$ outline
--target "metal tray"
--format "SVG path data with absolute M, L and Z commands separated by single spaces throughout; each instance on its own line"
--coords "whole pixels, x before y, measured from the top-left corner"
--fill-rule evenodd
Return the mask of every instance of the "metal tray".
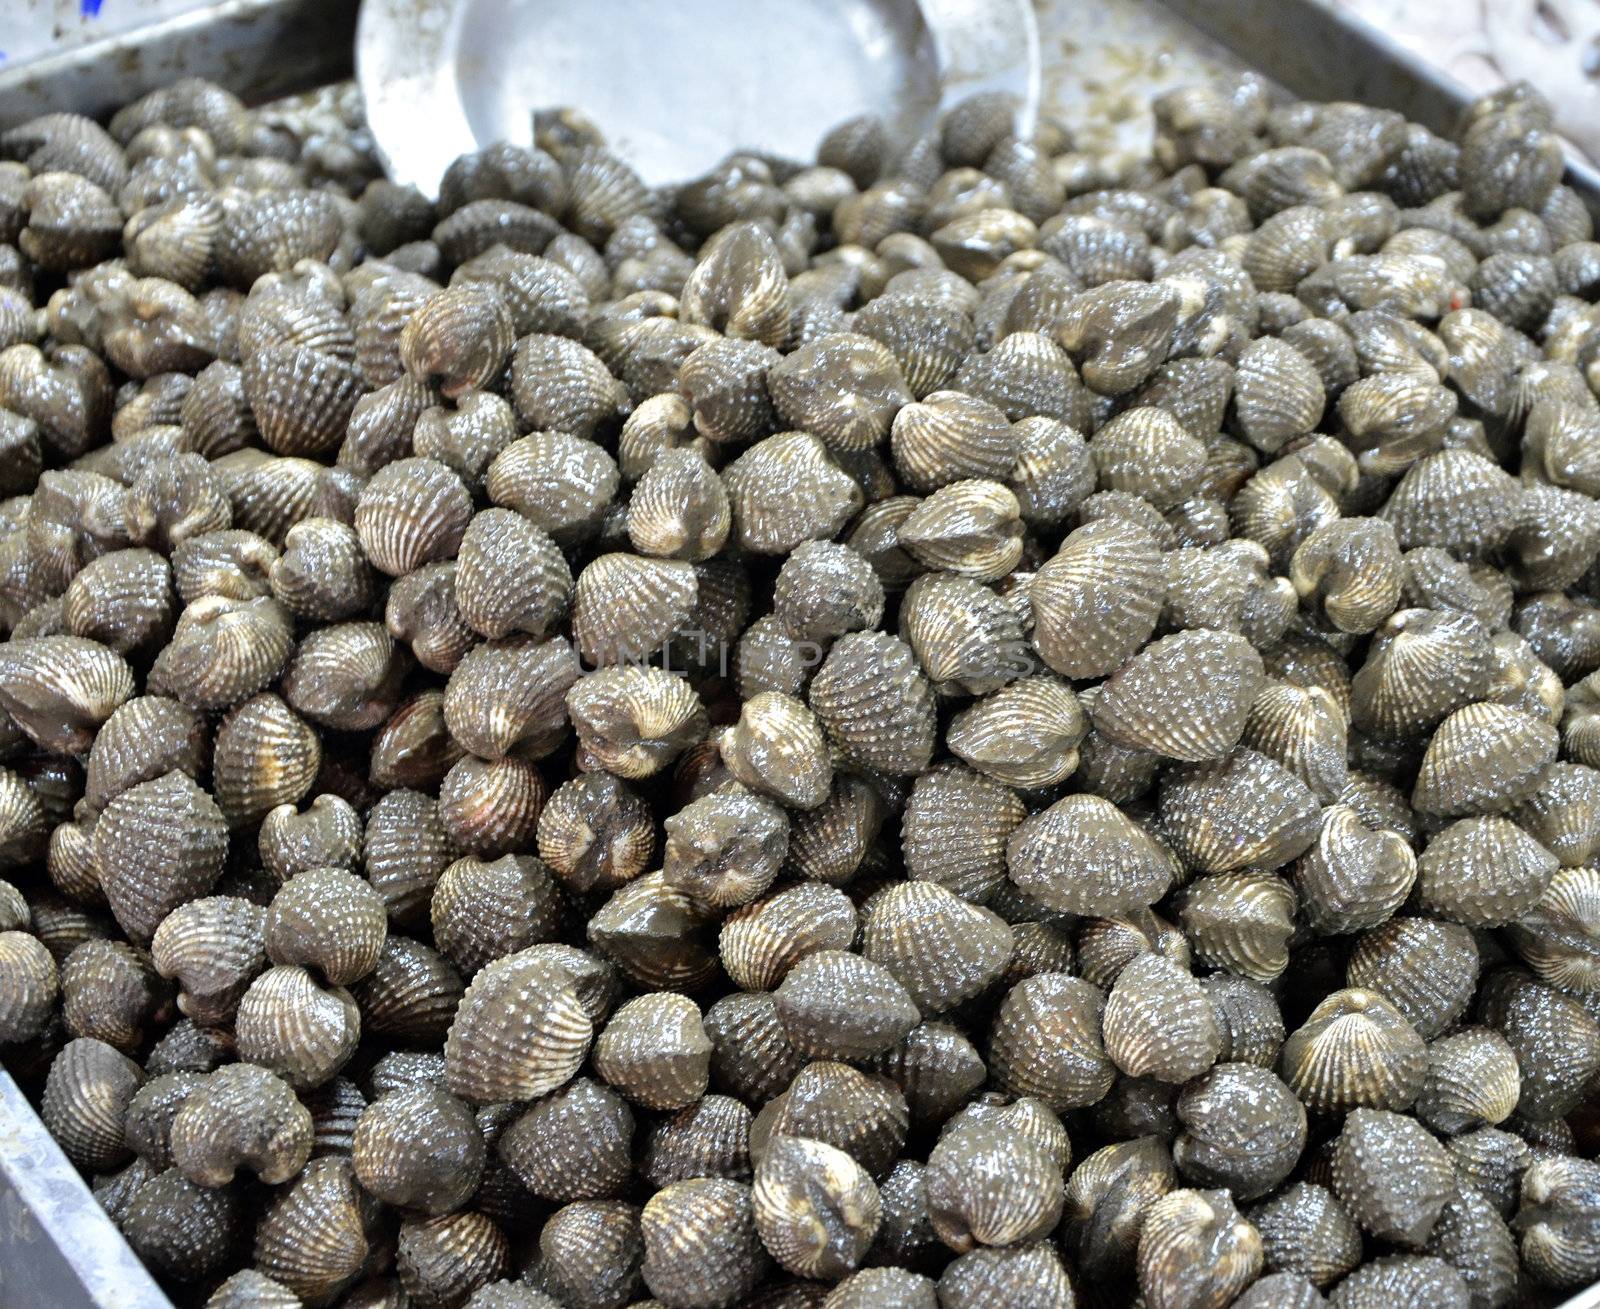
M 1151 127 L 1138 102 L 1152 92 L 1226 72 L 1254 70 L 1294 95 L 1315 99 L 1353 99 L 1398 110 L 1438 131 L 1449 133 L 1472 94 L 1368 25 L 1310 0 L 1034 0 L 1043 69 L 1041 105 L 1069 121 L 1082 121 L 1086 105 L 1120 120 L 1115 131 L 1135 144 Z M 350 77 L 358 0 L 139 0 L 139 22 L 97 23 L 106 14 L 98 0 L 0 0 L 0 129 L 51 109 L 101 113 L 182 76 L 205 75 L 255 104 Z M 11 1078 L 0 1069 L 0 1309 L 172 1309 L 169 1301 L 120 1236 Z M 1574 158 L 1567 179 L 1600 218 L 1600 170 Z M 1560 1309 L 1600 1309 L 1600 1284 L 1571 1297 Z

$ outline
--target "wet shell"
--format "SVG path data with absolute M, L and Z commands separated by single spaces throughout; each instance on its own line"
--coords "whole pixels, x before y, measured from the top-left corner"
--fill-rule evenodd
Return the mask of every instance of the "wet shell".
M 1366 1231 L 1380 1238 L 1417 1249 L 1427 1239 L 1455 1188 L 1453 1171 L 1443 1147 L 1414 1120 L 1385 1110 L 1358 1108 L 1349 1113 L 1332 1156 L 1333 1189 Z
M 934 881 L 913 881 L 886 888 L 868 902 L 863 931 L 863 955 L 887 967 L 906 989 L 919 1010 L 925 1014 L 941 1013 L 984 991 L 1000 977 L 1010 959 L 1013 947 L 1012 931 L 998 915 L 962 900 Z
M 1414 736 L 1424 733 L 1487 689 L 1490 657 L 1488 634 L 1476 617 L 1441 610 L 1411 609 L 1398 611 L 1379 628 L 1364 663 L 1351 684 L 1351 725 L 1385 736 Z
M 1019 453 L 1019 436 L 999 409 L 983 400 L 954 391 L 939 391 L 928 396 L 926 400 L 904 406 L 895 417 L 890 443 L 896 468 L 911 489 L 926 493 L 965 479 L 1003 480 L 1010 474 Z
M 992 693 L 953 718 L 946 733 L 950 750 L 984 775 L 1009 785 L 1029 788 L 1055 785 L 1073 773 L 1078 765 L 1078 747 L 1088 728 L 1087 718 L 1068 685 L 1051 677 L 1028 677 Z
M 1188 761 L 1220 758 L 1229 752 L 1243 733 L 1246 717 L 1262 681 L 1260 658 L 1246 640 L 1233 634 L 1191 631 L 1163 638 L 1145 649 L 1104 684 L 1094 706 L 1094 726 L 1116 743 Z
M 389 908 L 389 918 L 401 926 L 425 916 L 439 876 L 460 852 L 453 844 L 433 798 L 414 791 L 393 791 L 381 798 L 367 817 L 363 852 L 367 877 Z
M 179 1107 L 170 1128 L 171 1153 L 178 1169 L 190 1182 L 209 1187 L 228 1186 L 240 1168 L 247 1168 L 269 1185 L 292 1179 L 306 1164 L 313 1146 L 313 1118 L 282 1078 L 250 1063 L 227 1065 L 201 1078 Z
M 931 1152 L 925 1173 L 930 1219 L 941 1240 L 959 1254 L 979 1245 L 1003 1246 L 1046 1235 L 1058 1222 L 1063 1202 L 1059 1166 L 1040 1146 L 999 1126 L 977 1122 L 961 1122 L 950 1124 Z
M 933 753 L 935 731 L 933 693 L 907 644 L 882 632 L 861 632 L 839 638 L 809 687 L 808 702 L 824 731 L 849 760 L 895 775 L 915 773 L 927 767 Z
M 400 358 L 408 372 L 423 382 L 435 384 L 446 398 L 457 399 L 472 390 L 487 387 L 498 378 L 514 341 L 514 328 L 510 312 L 500 294 L 483 284 L 466 284 L 445 289 L 421 305 L 406 323 L 399 340 Z
M 774 994 L 779 1018 L 794 1048 L 815 1057 L 836 1056 L 866 1058 L 895 1046 L 920 1020 L 920 1013 L 906 990 L 885 966 L 842 950 L 818 950 L 793 964 Z
M 445 1043 L 447 1083 L 453 1094 L 475 1104 L 532 1099 L 565 1084 L 581 1065 L 592 1039 L 593 1025 L 568 976 L 535 953 L 526 951 L 496 960 L 482 969 L 465 994 Z
M 0 1046 L 33 1039 L 47 1023 L 59 994 L 57 966 L 46 947 L 34 936 L 19 930 L 0 931 Z
M 1152 1309 L 1186 1306 L 1217 1308 L 1232 1303 L 1238 1293 L 1259 1275 L 1263 1262 L 1262 1240 L 1254 1227 L 1239 1215 L 1227 1190 L 1174 1190 L 1154 1201 L 1146 1211 L 1138 1240 L 1136 1265 L 1139 1285 Z
M 997 1012 L 990 1038 L 988 1062 L 998 1086 L 1011 1093 L 1035 1096 L 1058 1113 L 1092 1104 L 1107 1094 L 1116 1072 L 1102 1045 L 1100 1031 L 1104 997 L 1100 991 L 1083 980 L 1056 973 L 1046 973 L 1021 981 L 1010 991 Z
M 349 994 L 339 987 L 322 988 L 308 971 L 298 966 L 279 966 L 258 975 L 240 1001 L 235 1027 L 240 1056 L 278 1073 L 297 1088 L 320 1086 L 332 1078 L 352 1056 L 360 1039 L 359 1013 Z
M 1128 523 L 1103 520 L 1079 528 L 1066 538 L 1057 554 L 1039 569 L 1028 592 L 1035 624 L 1033 639 L 1039 654 L 1052 669 L 1075 680 L 1103 676 L 1121 666 L 1152 634 L 1167 590 L 1157 545 L 1143 529 Z
M 456 473 L 434 459 L 401 459 L 379 470 L 362 491 L 356 509 L 354 526 L 371 563 L 392 577 L 405 574 L 427 564 L 455 555 L 473 511 L 470 496 Z
M 1282 340 L 1264 338 L 1250 343 L 1240 355 L 1235 380 L 1235 411 L 1241 433 L 1252 445 L 1265 453 L 1275 453 L 1292 440 L 1313 430 L 1322 416 L 1325 403 L 1324 381 L 1313 365 L 1298 349 Z
M 1145 831 L 1109 802 L 1096 796 L 1076 795 L 1064 798 L 1016 827 L 1007 844 L 1007 868 L 1012 881 L 1030 896 L 1054 911 L 1106 916 L 1143 908 L 1162 898 L 1175 873 L 1169 857 Z
M 666 840 L 662 874 L 668 886 L 715 910 L 746 904 L 765 892 L 777 876 L 787 851 L 788 821 L 782 809 L 771 801 L 736 786 L 703 795 L 665 821 Z
M 263 936 L 265 913 L 260 907 L 238 897 L 218 896 L 191 900 L 168 913 L 154 933 L 151 947 L 153 964 L 161 976 L 176 979 L 181 988 L 178 1004 L 183 1012 L 200 1023 L 221 1024 L 230 1021 L 247 986 L 267 965 Z
M 217 732 L 213 754 L 213 788 L 217 804 L 230 826 L 236 827 L 259 821 L 279 804 L 295 804 L 310 791 L 322 761 L 321 742 L 311 727 L 289 709 L 277 696 L 263 693 L 248 700 L 223 720 Z
M 943 485 L 917 507 L 898 527 L 897 543 L 921 565 L 992 583 L 1013 570 L 1022 556 L 1023 546 L 1020 506 L 1015 495 L 1001 483 L 983 480 L 964 480 Z
M 1429 1065 L 1415 1108 L 1419 1119 L 1436 1131 L 1452 1135 L 1501 1122 L 1514 1110 L 1520 1091 L 1518 1060 L 1505 1039 L 1485 1028 L 1468 1028 L 1433 1042 L 1429 1049 Z
M 451 674 L 444 693 L 443 714 L 453 740 L 485 759 L 498 759 L 510 754 L 534 758 L 544 757 L 559 744 L 568 722 L 564 698 L 581 675 L 581 667 L 571 647 L 562 639 L 540 642 L 525 637 L 480 645 L 467 654 Z
M 1452 713 L 1436 730 L 1424 756 L 1411 802 L 1421 812 L 1446 815 L 1496 812 L 1514 806 L 1537 789 L 1549 764 L 1554 762 L 1560 737 L 1553 727 L 1527 713 L 1499 704 L 1478 702 Z
M 1239 749 L 1222 761 L 1178 767 L 1162 777 L 1159 809 L 1162 831 L 1183 861 L 1201 871 L 1223 871 L 1249 866 L 1278 867 L 1302 853 L 1316 837 L 1320 809 L 1307 785 L 1273 760 L 1248 749 Z
M 1446 1030 L 1463 1015 L 1477 985 L 1480 955 L 1470 932 L 1463 927 L 1430 918 L 1395 918 L 1362 936 L 1351 953 L 1346 970 L 1347 984 L 1381 993 L 1428 1040 Z
M 797 546 L 780 569 L 774 585 L 774 615 L 797 642 L 824 644 L 845 633 L 877 626 L 884 610 L 884 587 L 869 563 L 850 547 L 832 542 L 809 541 Z
M 856 911 L 841 891 L 813 883 L 802 883 L 735 912 L 724 922 L 719 941 L 719 957 L 732 980 L 749 991 L 774 989 L 794 964 L 820 949 L 847 950 L 855 940 L 857 925 Z
M 703 737 L 706 729 L 706 712 L 698 696 L 684 679 L 658 669 L 629 666 L 597 670 L 580 678 L 566 694 L 566 704 L 582 750 L 598 766 L 626 780 L 637 780 L 654 774 Z
M 147 688 L 173 697 L 194 709 L 209 710 L 226 709 L 246 699 L 275 679 L 286 665 L 293 643 L 292 619 L 287 610 L 269 596 L 237 600 L 218 595 L 202 595 L 181 612 L 172 642 L 160 653 L 151 668 Z
M 796 809 L 814 809 L 828 798 L 833 776 L 823 735 L 812 713 L 801 702 L 775 692 L 763 692 L 744 702 L 738 723 L 721 739 L 722 759 L 733 777 L 756 792 L 771 796 Z
M 444 870 L 433 892 L 431 912 L 435 943 L 466 976 L 471 977 L 488 963 L 555 936 L 561 906 L 550 873 L 532 856 L 506 855 L 489 863 L 471 856 L 457 861 Z
M 754 1221 L 750 1187 L 721 1177 L 674 1182 L 656 1193 L 643 1208 L 640 1221 L 644 1245 L 642 1273 L 647 1288 L 664 1303 L 688 1306 L 711 1306 L 735 1303 L 756 1286 L 768 1261 Z
M 1184 1082 L 1205 1072 L 1216 1061 L 1222 1042 L 1211 1004 L 1198 982 L 1171 960 L 1156 954 L 1142 954 L 1121 970 L 1106 1002 L 1102 1021 L 1106 1053 L 1122 1072 L 1132 1077 L 1152 1077 L 1165 1082 Z
M 1290 576 L 1301 599 L 1315 602 L 1338 631 L 1361 634 L 1372 631 L 1393 613 L 1401 597 L 1403 580 L 1401 555 L 1391 527 L 1381 519 L 1346 518 L 1318 527 L 1298 546 L 1291 561 Z
M 695 569 L 685 561 L 611 552 L 596 559 L 578 577 L 573 599 L 572 630 L 577 649 L 589 663 L 598 665 L 638 661 L 648 657 L 686 623 L 696 601 L 698 588 Z
M 595 1042 L 594 1067 L 603 1079 L 635 1103 L 657 1110 L 681 1109 L 699 1100 L 707 1088 L 712 1045 L 703 1028 L 699 1008 L 683 996 L 663 993 L 639 997 L 618 1009 Z
M 1383 1109 L 1404 1109 L 1415 1099 L 1427 1070 L 1427 1052 L 1421 1037 L 1395 1006 L 1374 991 L 1355 988 L 1335 992 L 1318 1004 L 1304 1024 L 1284 1043 L 1281 1062 L 1284 1079 L 1311 1111 L 1333 1115 L 1361 1106 Z
M 121 927 L 137 940 L 148 941 L 165 916 L 179 905 L 207 892 L 220 875 L 227 849 L 226 813 L 185 774 L 174 769 L 158 778 L 129 788 L 109 803 L 94 829 L 94 859 L 101 872 L 101 884 Z
M 704 458 L 695 450 L 664 450 L 640 480 L 627 508 L 629 538 L 640 554 L 701 562 L 715 555 L 726 541 L 731 528 L 731 514 L 726 489 Z
M 316 1160 L 276 1197 L 257 1228 L 253 1258 L 258 1269 L 289 1288 L 311 1306 L 331 1303 L 363 1270 L 376 1234 L 376 1205 L 357 1185 L 349 1160 L 337 1157 Z
M 806 431 L 784 432 L 760 441 L 722 471 L 733 520 L 734 538 L 744 549 L 763 554 L 787 554 L 805 540 L 820 540 L 835 536 L 864 504 L 860 486 L 835 463 L 820 440 Z
M 352 995 L 361 1010 L 366 1031 L 402 1041 L 441 1045 L 463 994 L 464 984 L 459 973 L 443 955 L 422 943 L 390 934 L 372 971 L 352 986 Z
M 634 1121 L 626 1102 L 614 1091 L 588 1079 L 579 1078 L 529 1107 L 497 1138 L 496 1151 L 522 1184 L 535 1194 L 555 1200 L 612 1198 L 626 1183 Z
M 276 807 L 263 818 L 258 841 L 262 864 L 282 883 L 301 872 L 320 867 L 352 868 L 360 858 L 363 835 L 362 820 L 348 803 L 329 793 L 316 797 L 302 814 L 289 805 Z
M 539 855 L 558 878 L 577 891 L 611 888 L 633 879 L 648 867 L 656 848 L 654 822 L 647 806 L 618 779 L 601 771 L 578 777 L 556 789 L 541 812 L 537 833 Z
M 453 765 L 440 784 L 439 815 L 449 838 L 460 848 L 490 859 L 530 844 L 549 788 L 535 765 L 514 756 L 490 761 L 466 754 Z
M 296 964 L 314 968 L 331 986 L 345 986 L 368 974 L 376 965 L 388 930 L 385 906 L 379 894 L 363 879 L 341 869 L 312 869 L 296 876 L 279 891 L 267 909 L 263 937 L 267 955 L 275 965 Z
M 497 1284 L 531 1299 L 503 1305 L 502 1309 L 551 1309 L 558 1304 L 623 1305 L 640 1291 L 639 1264 L 644 1254 L 637 1207 L 616 1201 L 578 1201 L 560 1208 L 545 1224 L 539 1236 L 538 1260 L 527 1268 L 529 1279 L 549 1292 L 548 1296 L 521 1282 Z M 492 1303 L 482 1303 L 492 1287 L 476 1292 L 473 1309 L 496 1309 Z
M 124 1123 L 127 1107 L 145 1079 L 137 1064 L 108 1044 L 95 1038 L 81 1037 L 67 1042 L 51 1063 L 40 1103 L 40 1116 L 68 1158 L 87 1172 L 103 1172 L 120 1166 L 133 1156 L 124 1142 Z
M 1519 827 L 1503 818 L 1467 818 L 1451 824 L 1432 838 L 1418 860 L 1418 902 L 1423 911 L 1472 927 L 1502 926 L 1528 912 L 1547 889 L 1558 868 L 1557 858 Z
M 813 434 L 830 449 L 842 452 L 870 449 L 883 439 L 900 410 L 913 399 L 898 362 L 890 350 L 869 336 L 837 332 L 803 345 L 768 368 L 765 381 L 778 417 L 785 423 Z
M 1352 807 L 1337 803 L 1323 810 L 1318 840 L 1295 865 L 1294 880 L 1306 918 L 1316 930 L 1327 933 L 1361 931 L 1375 926 L 1389 917 L 1403 903 L 1417 877 L 1417 861 L 1407 841 L 1399 832 L 1370 829 Z
M 99 728 L 133 692 L 132 673 L 119 655 L 96 641 L 76 636 L 59 635 L 9 641 L 0 652 L 0 706 L 36 744 L 55 753 L 87 753 Z
M 1323 1289 L 1354 1269 L 1362 1258 L 1361 1232 L 1341 1201 L 1326 1186 L 1299 1181 L 1251 1212 L 1250 1217 L 1262 1238 L 1267 1269 L 1297 1273 Z
M 270 566 L 269 579 L 273 595 L 298 617 L 320 623 L 356 617 L 368 610 L 376 594 L 376 580 L 353 528 L 331 519 L 309 518 L 296 523 L 285 535 L 283 554 Z
M 455 593 L 458 610 L 467 623 L 482 635 L 496 639 L 520 632 L 541 639 L 565 612 L 572 590 L 572 574 L 564 557 L 547 534 L 510 509 L 487 509 L 473 516 L 462 537 L 457 558 Z

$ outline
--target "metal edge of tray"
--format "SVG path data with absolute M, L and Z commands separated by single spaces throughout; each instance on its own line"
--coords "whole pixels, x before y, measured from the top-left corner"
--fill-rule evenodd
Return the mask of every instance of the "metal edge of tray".
M 172 1309 L 169 1301 L 113 1224 L 9 1075 L 0 1069 L 0 1247 L 6 1254 L 0 1262 L 0 1305 L 52 1309 Z
M 1317 0 L 1156 0 L 1166 8 L 1296 95 L 1311 100 L 1351 100 L 1392 109 L 1442 135 L 1453 137 L 1462 111 L 1477 94 L 1358 17 L 1334 10 Z M 1569 153 L 1566 180 L 1600 221 L 1600 168 Z
M 58 53 L 0 70 L 0 128 L 53 110 L 102 115 L 143 94 L 183 77 L 202 76 L 218 82 L 253 104 L 349 77 L 352 66 L 357 0 L 222 0 L 189 12 L 67 48 Z

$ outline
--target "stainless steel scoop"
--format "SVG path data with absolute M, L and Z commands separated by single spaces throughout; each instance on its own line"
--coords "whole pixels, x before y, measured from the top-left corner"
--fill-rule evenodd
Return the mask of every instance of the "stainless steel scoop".
M 925 126 L 941 108 L 977 90 L 1007 90 L 1018 96 L 1020 129 L 1031 131 L 1039 97 L 1040 58 L 1033 10 L 1028 0 L 364 0 L 358 28 L 357 69 L 371 128 L 393 178 L 434 194 L 446 166 L 457 156 L 497 141 L 531 142 L 533 109 L 564 105 L 580 107 L 649 184 L 682 181 L 703 172 L 735 149 L 752 148 L 800 159 L 811 157 L 823 132 L 844 118 L 872 111 L 907 132 Z

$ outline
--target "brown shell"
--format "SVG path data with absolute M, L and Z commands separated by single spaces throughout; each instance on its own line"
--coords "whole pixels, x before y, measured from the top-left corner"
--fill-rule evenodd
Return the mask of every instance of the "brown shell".
M 1151 953 L 1138 956 L 1122 969 L 1106 1000 L 1102 1023 L 1107 1056 L 1127 1075 L 1177 1083 L 1199 1076 L 1215 1063 L 1222 1041 L 1208 996 L 1187 971 L 1165 957 Z
M 906 989 L 914 1004 L 924 1014 L 942 1013 L 985 991 L 1004 972 L 1013 951 L 1012 929 L 995 913 L 968 903 L 937 882 L 923 880 L 888 886 L 867 902 L 863 928 L 862 951 L 865 957 L 887 967 Z
M 336 1157 L 315 1160 L 276 1197 L 257 1228 L 254 1247 L 254 1265 L 313 1306 L 331 1303 L 362 1272 L 376 1235 L 377 1205 L 360 1190 L 348 1159 Z
M 615 777 L 605 772 L 591 772 L 558 786 L 541 812 L 538 828 L 538 853 L 555 875 L 576 891 L 611 888 L 635 878 L 648 867 L 656 847 L 654 821 L 646 805 Z
M 457 474 L 434 459 L 399 459 L 376 472 L 362 491 L 356 508 L 354 525 L 370 561 L 381 571 L 397 577 L 425 565 L 455 555 L 472 513 L 471 498 Z
M 265 912 L 258 906 L 238 897 L 218 896 L 191 900 L 168 913 L 155 931 L 151 947 L 153 964 L 161 976 L 176 979 L 181 989 L 178 1002 L 181 1011 L 197 1021 L 216 1025 L 230 1021 L 247 986 L 267 965 L 263 935 Z
M 79 1167 L 89 1172 L 103 1172 L 118 1167 L 133 1155 L 124 1142 L 124 1123 L 127 1106 L 145 1079 L 137 1064 L 108 1044 L 92 1037 L 81 1037 L 67 1042 L 51 1062 L 40 1103 L 40 1116 L 68 1158 Z
M 356 1125 L 350 1162 L 363 1189 L 387 1204 L 437 1215 L 459 1208 L 476 1192 L 486 1157 L 485 1143 L 473 1115 L 465 1105 L 438 1086 L 422 1085 L 392 1092 L 364 1109 Z
M 807 431 L 782 432 L 758 442 L 722 471 L 733 520 L 734 540 L 745 549 L 760 554 L 787 554 L 804 541 L 835 537 L 865 501 L 861 488 L 832 458 L 821 441 Z
M 498 638 L 521 632 L 541 639 L 564 614 L 572 594 L 572 574 L 566 560 L 549 536 L 513 510 L 493 508 L 474 514 L 459 544 L 455 584 L 456 605 L 466 622 L 485 637 Z
M 131 672 L 121 657 L 97 641 L 75 636 L 59 635 L 9 641 L 0 652 L 0 706 L 36 744 L 55 753 L 87 753 L 100 726 L 134 692 Z
M 311 789 L 322 761 L 321 741 L 311 727 L 276 696 L 266 692 L 248 699 L 223 720 L 217 731 L 213 753 L 213 788 L 217 804 L 230 826 L 236 827 L 259 821 L 277 805 L 298 803 Z
M 148 689 L 172 696 L 192 708 L 203 710 L 228 709 L 265 687 L 279 675 L 287 663 L 293 642 L 292 616 L 280 603 L 267 596 L 238 600 L 219 595 L 202 595 L 182 610 L 172 640 L 154 661 L 147 684 Z
M 617 1009 L 597 1038 L 593 1055 L 594 1069 L 606 1082 L 636 1104 L 655 1110 L 678 1110 L 698 1101 L 707 1089 L 712 1044 L 702 1027 L 700 1009 L 689 999 L 669 992 L 638 997 Z
M 640 1221 L 644 1245 L 642 1273 L 646 1286 L 666 1303 L 703 1304 L 733 1303 L 753 1289 L 766 1269 L 767 1257 L 754 1221 L 749 1186 L 723 1178 L 698 1178 L 672 1183 L 656 1193 L 643 1208 Z
M 1102 1045 L 1100 1028 L 1105 996 L 1084 980 L 1057 973 L 1045 973 L 1019 982 L 1007 995 L 996 1015 L 990 1037 L 989 1064 L 998 1086 L 1010 1093 L 1035 1096 L 1058 1113 L 1096 1103 L 1110 1088 L 1116 1072 Z
M 960 1254 L 978 1245 L 1004 1246 L 1046 1235 L 1059 1221 L 1063 1200 L 1058 1163 L 1036 1143 L 994 1124 L 956 1121 L 948 1126 L 931 1152 L 925 1172 L 930 1221 L 942 1241 Z
M 134 785 L 112 800 L 94 827 L 94 858 L 101 871 L 100 881 L 120 925 L 137 940 L 148 941 L 167 914 L 181 904 L 208 892 L 222 871 L 228 843 L 224 811 L 185 774 L 174 769 L 153 780 Z
M 838 639 L 811 684 L 807 700 L 826 734 L 849 760 L 892 774 L 920 772 L 931 761 L 935 732 L 933 693 L 908 646 L 894 637 L 878 632 L 859 632 Z
M 707 714 L 698 696 L 683 678 L 652 668 L 625 666 L 601 669 L 580 678 L 567 692 L 566 703 L 582 751 L 597 765 L 629 781 L 653 775 L 706 734 Z
M 1218 1306 L 1229 1304 L 1262 1271 L 1263 1249 L 1259 1232 L 1236 1211 L 1228 1190 L 1175 1190 L 1155 1200 L 1146 1211 L 1138 1239 L 1136 1264 L 1139 1285 L 1150 1305 L 1180 1304 Z
M 1115 670 L 1147 640 L 1154 629 L 1167 588 L 1157 545 L 1143 530 L 1129 523 L 1102 520 L 1079 528 L 1067 537 L 1056 555 L 1040 567 L 1028 592 L 1035 624 L 1033 639 L 1039 654 L 1052 669 L 1074 680 L 1102 676 Z
M 1094 795 L 1070 795 L 1023 822 L 1011 835 L 1006 852 L 1009 876 L 1024 892 L 1054 911 L 1105 916 L 1143 908 L 1161 898 L 1175 877 L 1171 859 L 1146 832 L 1112 804 Z

